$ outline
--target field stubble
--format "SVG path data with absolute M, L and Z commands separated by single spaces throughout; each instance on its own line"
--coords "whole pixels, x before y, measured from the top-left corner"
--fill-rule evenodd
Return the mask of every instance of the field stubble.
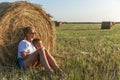
M 100 27 L 102 25 L 98 24 L 80 24 L 76 25 L 72 24 L 67 24 L 69 25 L 63 25 L 63 27 L 61 27 L 57 28 L 57 48 L 58 54 L 63 55 L 65 56 L 66 61 L 63 61 L 64 66 L 66 71 L 67 71 L 70 80 L 119 80 L 120 78 L 119 70 L 120 68 L 120 41 L 119 36 L 120 38 L 119 29 L 120 24 L 116 24 L 113 28 L 109 30 L 110 29 L 101 30 Z
M 108 30 L 102 30 L 100 29 L 101 25 L 99 24 L 63 24 L 62 27 L 56 27 L 56 34 L 57 38 L 56 39 L 56 52 L 54 55 L 55 58 L 59 64 L 63 69 L 67 75 L 67 78 L 64 80 L 120 80 L 120 39 L 120 34 L 119 30 L 120 28 L 120 24 L 116 24 L 112 29 Z M 49 80 L 47 74 L 46 76 L 46 72 L 44 72 L 42 68 L 31 69 L 31 70 L 25 72 L 20 70 L 19 71 L 17 67 L 5 67 L 1 66 L 0 72 L 0 76 L 4 79 L 2 80 L 18 80 L 16 79 L 23 80 Z M 55 77 L 56 80 L 59 79 L 59 75 Z

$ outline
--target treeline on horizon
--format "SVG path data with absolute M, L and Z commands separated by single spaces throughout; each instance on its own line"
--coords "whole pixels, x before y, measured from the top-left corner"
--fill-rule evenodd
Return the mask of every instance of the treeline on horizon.
M 56 22 L 68 24 L 101 24 L 103 22 L 66 22 L 58 21 L 54 21 Z M 120 22 L 108 21 L 102 21 L 105 22 L 114 22 L 115 24 L 119 24 Z

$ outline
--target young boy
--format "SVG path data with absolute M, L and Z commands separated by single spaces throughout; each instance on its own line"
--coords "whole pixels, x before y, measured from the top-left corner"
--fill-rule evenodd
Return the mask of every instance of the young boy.
M 35 40 L 34 38 L 32 42 L 36 49 L 39 49 L 43 47 L 42 42 L 40 39 L 36 38 Z
M 45 53 L 44 57 L 45 55 L 48 62 L 48 64 L 51 68 L 52 69 L 54 70 L 52 71 L 58 71 L 58 74 L 59 72 L 61 76 L 65 76 L 65 73 L 60 69 L 52 55 L 49 53 L 43 45 L 41 40 L 37 38 L 35 40 L 34 38 L 32 42 L 36 49 L 38 49 L 43 48 L 45 52 Z

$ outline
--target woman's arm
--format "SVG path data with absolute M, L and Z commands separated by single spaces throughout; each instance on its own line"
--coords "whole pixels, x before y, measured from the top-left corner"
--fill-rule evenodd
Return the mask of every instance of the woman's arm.
M 26 58 L 27 54 L 27 52 L 21 52 L 21 54 L 24 60 Z

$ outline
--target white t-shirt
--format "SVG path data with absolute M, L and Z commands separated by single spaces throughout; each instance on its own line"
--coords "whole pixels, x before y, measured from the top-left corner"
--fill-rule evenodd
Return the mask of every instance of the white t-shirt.
M 35 47 L 34 47 L 33 43 L 26 40 L 22 40 L 22 42 L 21 40 L 18 46 L 18 57 L 16 58 L 22 58 L 21 52 L 26 52 L 27 54 L 28 55 L 36 51 Z

